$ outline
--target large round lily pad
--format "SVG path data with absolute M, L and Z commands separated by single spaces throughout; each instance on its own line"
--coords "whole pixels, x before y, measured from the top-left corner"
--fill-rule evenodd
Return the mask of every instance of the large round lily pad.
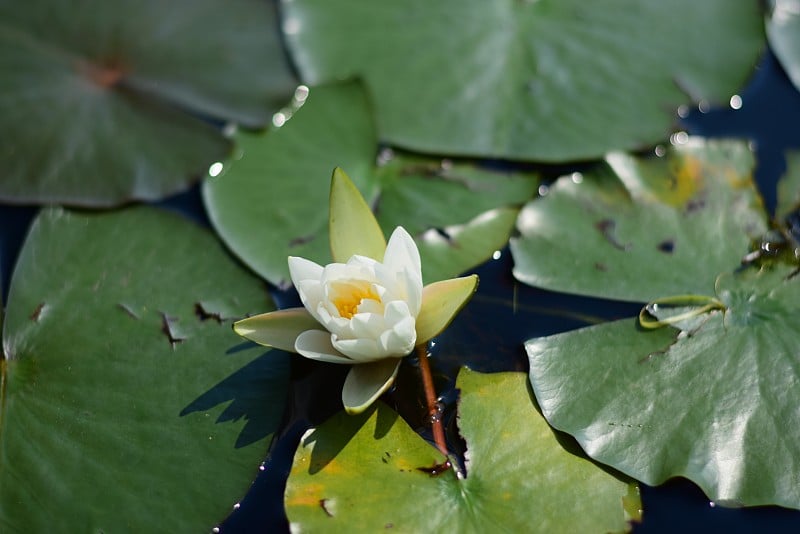
M 286 492 L 286 509 L 291 524 L 302 531 L 354 531 L 373 532 L 387 529 L 403 532 L 610 532 L 627 530 L 630 520 L 639 520 L 641 506 L 636 487 L 606 472 L 576 453 L 574 442 L 553 432 L 533 405 L 523 372 L 486 375 L 462 369 L 457 383 L 461 391 L 459 427 L 467 445 L 466 478 L 458 477 L 454 471 L 440 466 L 446 459 L 408 427 L 398 415 L 382 403 L 360 417 L 342 413 L 305 434 L 295 456 Z
M 791 267 L 777 266 L 770 270 L 748 269 L 738 275 L 720 275 L 716 285 L 716 296 L 726 307 L 725 311 L 712 311 L 683 331 L 670 327 L 645 331 L 633 320 L 623 320 L 526 342 L 530 363 L 530 380 L 545 417 L 554 427 L 572 434 L 590 456 L 652 486 L 679 475 L 693 480 L 715 502 L 730 506 L 771 504 L 800 509 L 800 416 L 797 384 L 800 377 L 800 278 Z
M 750 250 L 751 242 L 765 233 L 767 215 L 752 179 L 753 155 L 744 143 L 704 141 L 694 137 L 685 144 L 669 148 L 664 157 L 642 158 L 616 153 L 607 156 L 604 164 L 589 172 L 565 176 L 556 181 L 545 196 L 528 203 L 520 213 L 517 225 L 521 235 L 510 242 L 515 262 L 514 276 L 522 282 L 547 289 L 623 300 L 646 301 L 677 294 L 710 294 L 717 274 L 734 268 Z
M 331 261 L 328 242 L 328 199 L 332 169 L 339 166 L 351 177 L 371 205 L 386 235 L 401 224 L 416 238 L 422 256 L 423 276 L 427 282 L 453 277 L 489 258 L 494 251 L 504 246 L 512 230 L 517 208 L 535 193 L 536 177 L 528 173 L 505 173 L 482 168 L 467 162 L 418 157 L 379 150 L 366 95 L 359 85 L 352 83 L 312 88 L 302 104 L 281 127 L 264 134 L 237 133 L 237 154 L 225 163 L 220 174 L 204 183 L 204 198 L 212 223 L 230 248 L 249 266 L 275 285 L 287 285 L 289 278 L 286 256 L 302 256 L 323 264 Z
M 207 532 L 230 512 L 234 504 L 246 494 L 283 412 L 288 374 L 287 358 L 241 342 L 230 329 L 232 319 L 272 307 L 262 283 L 233 262 L 213 236 L 178 217 L 147 207 L 106 215 L 87 215 L 52 209 L 44 211 L 34 223 L 18 261 L 9 292 L 3 335 L 3 389 L 0 443 L 0 531 L 15 532 L 83 531 L 90 532 Z
M 226 156 L 230 145 L 217 128 L 197 117 L 207 117 L 219 121 L 232 121 L 253 127 L 264 126 L 274 110 L 290 95 L 293 84 L 278 37 L 273 6 L 256 0 L 179 0 L 168 2 L 141 0 L 63 2 L 59 0 L 33 0 L 24 2 L 0 1 L 0 129 L 5 133 L 0 148 L 0 199 L 12 202 L 64 203 L 95 206 L 115 205 L 131 199 L 152 200 L 184 188 L 213 162 Z
M 769 11 L 766 20 L 766 31 L 772 49 L 794 85 L 800 90 L 800 0 L 769 0 L 767 3 Z
M 588 2 L 581 0 L 540 1 L 412 0 L 373 3 L 366 7 L 362 1 L 291 0 L 283 3 L 283 27 L 303 80 L 312 85 L 352 76 L 364 79 L 374 99 L 380 135 L 385 141 L 420 151 L 554 161 L 593 158 L 612 150 L 637 148 L 663 140 L 674 125 L 677 106 L 693 101 L 726 102 L 748 78 L 765 44 L 759 1 L 697 0 L 623 0 Z

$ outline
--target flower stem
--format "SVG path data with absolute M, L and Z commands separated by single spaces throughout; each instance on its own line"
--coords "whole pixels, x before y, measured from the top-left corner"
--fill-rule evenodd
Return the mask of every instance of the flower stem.
M 446 456 L 448 453 L 441 418 L 441 413 L 434 388 L 432 376 L 428 359 L 426 345 L 423 344 L 416 347 L 425 395 L 435 444 L 441 453 Z

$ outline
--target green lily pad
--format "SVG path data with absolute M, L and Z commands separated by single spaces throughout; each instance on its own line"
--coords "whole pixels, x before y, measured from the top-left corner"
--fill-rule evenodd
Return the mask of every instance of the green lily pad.
M 769 0 L 768 5 L 768 15 L 766 19 L 766 31 L 770 46 L 794 85 L 800 90 L 800 0 Z
M 269 442 L 283 414 L 288 376 L 288 358 L 243 343 L 231 330 L 231 320 L 272 306 L 262 283 L 231 260 L 213 236 L 181 218 L 150 208 L 139 208 L 108 215 L 86 215 L 49 208 L 36 219 L 20 255 L 11 284 L 3 333 L 3 396 L 0 454 L 4 459 L 0 473 L 0 523 L 3 531 L 22 532 L 72 531 L 111 532 L 206 532 L 225 518 L 255 478 Z
M 332 170 L 338 166 L 347 173 L 371 205 L 382 228 L 387 235 L 398 225 L 404 226 L 416 239 L 421 251 L 424 279 L 428 282 L 452 277 L 488 259 L 494 251 L 504 246 L 513 228 L 512 212 L 534 194 L 537 181 L 533 175 L 518 173 L 508 174 L 478 167 L 469 163 L 396 154 L 390 150 L 379 151 L 366 96 L 359 85 L 353 83 L 312 88 L 303 103 L 282 126 L 264 134 L 240 133 L 236 136 L 239 153 L 224 164 L 220 175 L 205 182 L 203 190 L 207 210 L 216 229 L 235 254 L 260 275 L 276 285 L 284 286 L 290 283 L 286 256 L 301 256 L 323 264 L 331 262 L 328 241 L 328 197 Z
M 776 218 L 779 220 L 784 218 L 795 210 L 800 209 L 800 151 L 792 151 L 787 153 L 786 157 L 787 161 L 787 170 L 783 177 L 779 180 L 777 188 L 778 193 L 777 198 Z
M 514 275 L 524 283 L 557 291 L 644 302 L 671 295 L 710 294 L 717 274 L 734 268 L 750 250 L 751 242 L 765 233 L 767 217 L 752 179 L 753 155 L 743 143 L 690 140 L 686 144 L 669 148 L 665 157 L 640 158 L 616 153 L 607 156 L 605 164 L 588 173 L 562 177 L 553 184 L 546 196 L 532 201 L 521 211 L 517 225 L 521 235 L 510 242 L 515 263 Z
M 382 403 L 359 417 L 339 414 L 304 436 L 294 458 L 285 496 L 287 514 L 293 527 L 305 531 L 374 531 L 390 529 L 402 532 L 492 532 L 606 532 L 627 530 L 630 520 L 639 520 L 640 506 L 637 486 L 621 481 L 575 453 L 574 442 L 553 432 L 533 405 L 523 373 L 481 374 L 464 369 L 457 380 L 461 393 L 459 425 L 467 446 L 466 479 L 441 466 L 445 458 L 409 428 L 398 415 Z
M 283 4 L 283 28 L 303 81 L 314 85 L 352 76 L 362 77 L 373 96 L 381 138 L 395 145 L 426 152 L 554 161 L 597 158 L 610 150 L 631 149 L 657 143 L 674 127 L 676 107 L 691 101 L 727 102 L 747 79 L 764 47 L 764 31 L 758 1 L 711 0 L 586 2 L 581 0 L 498 2 L 447 0 L 434 3 L 423 0 L 378 3 L 367 8 L 359 1 L 294 0 Z
M 283 56 L 272 5 L 254 0 L 181 0 L 165 3 L 157 0 L 85 1 L 78 5 L 58 1 L 36 0 L 24 3 L 4 1 L 0 6 L 0 127 L 6 134 L 0 148 L 3 179 L 0 183 L 0 200 L 18 203 L 64 203 L 89 206 L 110 206 L 133 200 L 153 200 L 185 188 L 216 161 L 228 155 L 230 143 L 218 129 L 197 117 L 236 122 L 249 127 L 262 127 L 292 92 L 294 84 Z
M 726 311 L 709 311 L 704 321 L 682 331 L 671 327 L 655 330 L 642 330 L 635 320 L 623 320 L 526 342 L 530 365 L 530 381 L 546 419 L 556 428 L 572 434 L 591 457 L 652 486 L 679 475 L 697 483 L 714 502 L 730 506 L 771 504 L 800 509 L 800 414 L 798 407 L 800 324 L 800 277 L 791 275 L 791 267 L 781 266 L 771 270 L 748 269 L 738 275 L 720 275 L 716 285 L 716 297 L 726 305 Z

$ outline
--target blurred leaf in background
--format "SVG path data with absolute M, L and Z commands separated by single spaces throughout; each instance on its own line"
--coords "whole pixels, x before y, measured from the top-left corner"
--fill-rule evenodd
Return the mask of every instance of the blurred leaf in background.
M 570 174 L 557 180 L 544 197 L 532 201 L 521 210 L 517 225 L 521 235 L 510 242 L 515 262 L 514 276 L 522 282 L 551 290 L 623 300 L 646 302 L 663 297 L 681 294 L 711 294 L 716 275 L 736 267 L 750 250 L 751 243 L 763 235 L 767 227 L 767 217 L 752 177 L 754 159 L 746 143 L 730 141 L 707 141 L 692 137 L 686 143 L 665 149 L 664 157 L 639 157 L 618 153 L 607 155 L 604 163 L 587 172 Z
M 767 0 L 768 13 L 766 19 L 767 36 L 772 49 L 789 77 L 795 86 L 800 90 L 800 0 Z
M 364 3 L 359 1 L 294 0 L 283 2 L 283 28 L 303 82 L 314 85 L 354 76 L 362 77 L 373 99 L 380 138 L 394 145 L 425 152 L 557 162 L 600 157 L 608 151 L 641 148 L 664 139 L 674 125 L 679 104 L 725 102 L 744 85 L 765 46 L 763 19 L 758 1 L 694 0 L 514 1 L 453 0 Z
M 230 143 L 209 120 L 239 123 L 247 127 L 262 127 L 293 90 L 294 82 L 285 60 L 272 4 L 255 0 L 176 0 L 168 3 L 155 0 L 83 0 L 72 2 L 37 0 L 22 2 L 4 0 L 0 2 L 0 130 L 4 131 L 0 151 L 0 200 L 17 203 L 59 203 L 84 206 L 113 206 L 132 200 L 154 200 L 184 189 L 213 163 L 228 154 Z

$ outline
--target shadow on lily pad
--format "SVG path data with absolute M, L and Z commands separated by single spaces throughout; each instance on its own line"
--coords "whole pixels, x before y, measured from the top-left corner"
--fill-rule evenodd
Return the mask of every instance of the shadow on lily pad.
M 355 435 L 362 424 L 340 428 L 340 432 L 321 432 L 316 428 L 302 438 L 301 447 L 307 447 L 310 443 L 314 443 L 308 473 L 313 475 L 321 471 L 335 460 Z M 392 410 L 379 410 L 373 439 L 378 440 L 387 435 L 395 423 L 398 414 Z M 376 409 L 378 405 L 374 405 L 362 413 L 351 416 L 364 422 L 368 420 Z
M 230 402 L 217 419 L 216 423 L 236 421 L 244 417 L 247 421 L 235 443 L 236 448 L 245 447 L 266 437 L 275 431 L 283 415 L 287 392 L 284 382 L 275 380 L 278 376 L 285 377 L 288 372 L 289 358 L 283 358 L 268 351 L 235 372 L 195 399 L 180 412 L 181 417 L 197 412 L 207 411 L 220 404 Z M 235 353 L 238 347 L 232 349 Z

